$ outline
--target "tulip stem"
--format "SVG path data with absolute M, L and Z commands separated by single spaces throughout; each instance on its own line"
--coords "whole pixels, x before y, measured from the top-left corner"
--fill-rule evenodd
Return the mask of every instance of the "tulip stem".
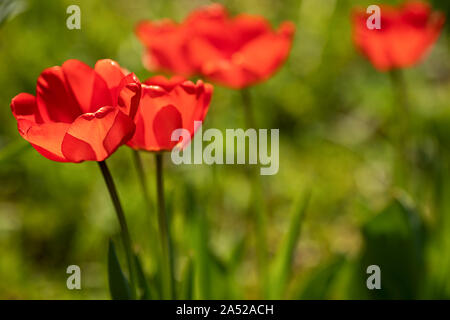
M 126 254 L 126 258 L 129 272 L 131 291 L 134 299 L 136 295 L 135 283 L 134 262 L 132 251 L 131 240 L 129 231 L 123 209 L 111 174 L 107 166 L 105 161 L 98 162 L 114 206 L 121 230 L 121 235 L 124 248 Z
M 158 214 L 159 234 L 162 247 L 163 263 L 163 287 L 165 291 L 165 297 L 170 299 L 174 297 L 174 269 L 172 255 L 171 244 L 165 205 L 164 190 L 163 167 L 163 154 L 159 153 L 155 153 L 156 161 L 156 180 L 157 194 Z
M 395 69 L 397 70 L 391 70 L 390 73 L 390 77 L 393 84 L 394 89 L 396 97 L 396 103 L 398 103 L 402 114 L 402 118 L 409 115 L 409 110 L 406 85 L 403 72 L 401 70 Z
M 407 146 L 409 123 L 411 119 L 406 86 L 404 76 L 401 70 L 390 70 L 390 75 L 395 97 L 396 108 L 394 112 L 394 121 L 397 125 L 395 137 L 396 137 L 395 141 L 397 152 L 397 159 L 395 162 L 395 173 L 397 177 L 397 181 L 401 186 L 405 186 L 408 171 Z
M 138 175 L 139 182 L 141 186 L 142 191 L 145 203 L 149 211 L 153 211 L 153 203 L 150 198 L 148 188 L 145 177 L 145 173 L 143 165 L 142 159 L 139 152 L 137 150 L 133 150 L 133 157 L 135 165 Z
M 157 244 L 159 240 L 158 236 L 159 232 L 156 222 L 156 218 L 155 205 L 154 200 L 150 197 L 144 166 L 140 152 L 136 150 L 132 150 L 134 162 L 136 168 L 141 189 L 146 207 L 148 212 L 147 216 L 148 220 L 148 224 L 150 228 L 149 237 L 149 241 L 151 248 L 155 248 L 151 252 L 151 256 L 157 263 L 158 267 L 163 266 L 163 261 L 161 249 L 153 244 Z M 161 267 L 161 271 L 164 272 L 164 271 Z M 165 295 L 166 297 L 169 295 Z
M 256 129 L 255 124 L 252 107 L 251 99 L 251 95 L 249 89 L 243 89 L 241 90 L 240 90 L 242 98 L 244 111 L 244 115 L 247 129 L 254 128 Z
M 262 185 L 259 173 L 260 165 L 254 165 L 249 168 L 249 172 L 251 181 L 251 194 L 250 215 L 254 220 L 255 236 L 259 273 L 261 286 L 261 290 L 263 297 L 267 294 L 267 248 L 266 233 L 267 229 L 266 214 L 264 205 Z M 241 92 L 244 110 L 244 113 L 247 129 L 256 128 L 252 108 L 251 95 L 249 89 L 243 89 Z M 248 152 L 250 152 L 250 148 L 248 148 Z

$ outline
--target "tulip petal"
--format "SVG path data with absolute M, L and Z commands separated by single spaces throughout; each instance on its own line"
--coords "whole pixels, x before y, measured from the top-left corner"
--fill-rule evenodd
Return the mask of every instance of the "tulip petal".
M 188 47 L 191 46 L 193 41 L 198 41 L 197 49 L 190 49 L 188 53 L 190 54 L 190 59 L 195 58 L 192 62 L 197 68 L 201 66 L 202 58 L 196 55 L 204 56 L 207 60 L 214 59 L 228 57 L 235 51 L 238 50 L 241 43 L 240 35 L 234 26 L 233 20 L 229 18 L 226 10 L 222 5 L 214 4 L 195 11 L 186 19 L 185 26 L 190 32 L 190 36 L 188 40 Z M 207 57 L 208 53 L 212 56 Z
M 134 121 L 131 120 L 129 116 L 125 115 L 122 111 L 118 111 L 115 120 L 104 140 L 103 144 L 106 151 L 111 154 L 120 146 L 124 144 L 130 140 L 134 134 L 136 127 Z
M 97 73 L 103 79 L 110 90 L 115 90 L 118 88 L 126 74 L 119 65 L 118 63 L 110 59 L 103 59 L 98 61 L 95 65 L 94 69 Z
M 151 70 L 163 70 L 170 71 L 174 73 L 187 76 L 192 75 L 195 70 L 186 59 L 186 42 L 189 38 L 187 29 L 180 25 L 168 20 L 163 20 L 154 22 L 148 21 L 144 21 L 138 24 L 135 30 L 137 36 L 146 48 L 146 53 L 143 58 L 145 67 Z
M 195 120 L 202 121 L 204 120 L 209 109 L 212 97 L 213 91 L 213 87 L 210 83 L 205 83 L 203 98 L 198 100 L 201 105 L 202 107 L 202 112 L 199 116 L 195 118 Z
M 81 114 L 81 110 L 78 104 L 68 86 L 63 71 L 58 65 L 44 70 L 40 75 L 37 82 L 36 97 L 39 112 L 44 122 L 52 121 L 55 122 L 63 122 L 70 123 Z
M 157 86 L 162 88 L 166 91 L 170 91 L 177 85 L 185 81 L 185 78 L 181 76 L 174 76 L 169 79 L 163 76 L 159 75 L 151 77 L 144 82 L 146 85 Z
M 287 58 L 292 42 L 294 30 L 294 24 L 287 22 L 283 23 L 278 31 L 273 31 L 267 20 L 262 17 L 245 14 L 241 14 L 233 18 L 228 17 L 223 6 L 212 6 L 194 13 L 188 18 L 186 23 L 193 31 L 188 43 L 188 60 L 207 77 L 226 86 L 238 89 L 266 80 L 276 71 Z
M 71 124 L 63 123 L 46 123 L 33 125 L 29 125 L 28 131 L 21 133 L 23 138 L 29 142 L 40 154 L 49 159 L 55 161 L 62 162 L 66 162 L 68 161 L 63 154 L 61 150 L 61 145 L 64 137 L 70 125 Z
M 174 130 L 182 127 L 182 119 L 181 114 L 174 105 L 169 105 L 162 108 L 157 112 L 153 121 L 153 133 L 158 144 L 160 150 L 170 150 L 179 142 L 175 141 L 171 141 L 171 136 Z
M 197 37 L 193 37 L 188 46 L 188 56 L 193 65 L 197 66 L 202 73 L 203 73 L 205 64 L 217 64 L 221 61 L 227 61 L 229 55 L 233 54 L 228 45 L 228 51 L 221 48 L 223 46 L 215 46 L 212 42 L 205 38 L 200 36 L 195 36 Z
M 271 28 L 267 20 L 262 17 L 246 14 L 241 14 L 236 16 L 233 20 L 233 25 L 234 33 L 237 37 L 236 41 L 238 42 L 240 47 L 251 41 L 256 38 L 264 34 L 271 32 Z
M 187 130 L 194 136 L 194 121 L 202 121 L 206 115 L 210 102 L 213 88 L 210 84 L 205 84 L 200 80 L 195 84 L 190 81 L 182 80 L 178 77 L 167 79 L 163 77 L 153 77 L 144 82 L 152 85 L 142 85 L 142 94 L 139 111 L 136 117 L 136 133 L 127 145 L 135 149 L 143 149 L 149 151 L 171 150 L 178 142 L 172 142 L 170 139 L 172 133 L 175 129 L 182 128 Z M 155 84 L 157 83 L 163 85 L 167 90 Z M 190 141 L 183 141 L 183 146 L 187 144 Z
M 202 66 L 202 73 L 206 75 L 210 79 L 214 81 L 235 89 L 240 89 L 250 85 L 256 83 L 260 80 L 259 75 L 246 68 L 242 68 L 242 64 L 243 60 L 242 55 L 237 54 L 233 56 L 235 57 L 233 61 L 227 60 L 210 61 Z
M 70 88 L 83 113 L 88 113 L 97 111 L 100 107 L 113 105 L 112 96 L 107 84 L 105 80 L 93 69 L 87 65 L 77 60 L 67 60 L 62 66 L 65 77 Z
M 437 12 L 432 12 L 431 8 L 428 4 L 421 2 L 408 2 L 399 8 L 386 5 L 381 7 L 381 29 L 370 30 L 366 25 L 368 14 L 363 10 L 356 9 L 353 14 L 353 39 L 356 46 L 370 61 L 377 70 L 386 71 L 396 68 L 401 68 L 413 66 L 421 60 L 427 53 L 437 39 L 445 22 L 445 16 Z
M 35 96 L 27 93 L 21 93 L 13 98 L 11 102 L 11 109 L 14 116 L 17 120 L 27 120 L 33 123 L 42 123 L 42 118 L 39 112 L 37 105 Z
M 139 81 L 135 75 L 132 72 L 125 76 L 127 71 L 121 68 L 117 62 L 109 59 L 98 60 L 95 66 L 95 70 L 105 81 L 111 93 L 113 101 L 113 105 L 118 105 L 123 108 L 123 112 L 133 118 L 135 116 L 139 103 L 139 99 L 141 94 Z
M 117 104 L 121 109 L 122 112 L 134 119 L 139 106 L 141 95 L 141 85 L 139 81 L 135 75 L 132 73 L 123 78 L 118 87 L 116 95 L 119 96 L 114 96 L 114 100 L 117 100 Z
M 167 92 L 163 88 L 156 86 L 142 85 L 142 95 L 141 95 L 139 108 L 135 118 L 136 130 L 134 135 L 127 145 L 136 149 L 144 149 L 148 151 L 159 151 L 160 149 L 152 131 L 153 120 L 158 110 L 168 103 L 170 102 Z
M 189 15 L 186 19 L 186 22 L 189 26 L 200 21 L 225 21 L 228 17 L 228 13 L 224 6 L 215 2 L 214 4 L 208 5 L 193 11 Z
M 78 162 L 86 160 L 102 161 L 112 154 L 121 144 L 130 139 L 134 132 L 135 126 L 131 118 L 125 115 L 118 109 L 108 106 L 100 108 L 97 112 L 84 114 L 77 118 L 69 128 L 62 144 L 62 152 L 67 159 L 73 162 Z
M 292 41 L 292 34 L 287 35 L 284 33 L 267 33 L 253 40 L 243 47 L 240 52 L 241 56 L 241 61 L 236 61 L 244 68 L 255 74 L 258 74 L 261 80 L 268 78 L 275 72 L 286 59 L 289 53 Z

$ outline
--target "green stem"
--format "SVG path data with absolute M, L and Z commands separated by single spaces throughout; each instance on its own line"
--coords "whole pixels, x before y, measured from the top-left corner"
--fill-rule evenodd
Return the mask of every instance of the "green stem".
M 152 212 L 154 208 L 153 203 L 150 198 L 149 193 L 150 195 L 148 188 L 145 177 L 145 173 L 143 165 L 142 159 L 139 152 L 137 150 L 133 150 L 133 157 L 135 165 L 138 175 L 139 182 L 141 187 L 145 203 L 150 213 L 151 212 Z
M 156 182 L 157 194 L 158 214 L 159 234 L 162 247 L 163 263 L 163 278 L 164 283 L 163 287 L 165 292 L 164 296 L 170 299 L 174 298 L 174 270 L 171 247 L 169 231 L 165 206 L 164 191 L 163 168 L 163 156 L 160 152 L 155 154 L 156 160 Z
M 136 295 L 135 282 L 134 261 L 132 252 L 131 239 L 123 209 L 112 177 L 110 172 L 107 166 L 105 161 L 98 162 L 110 195 L 113 203 L 120 226 L 121 230 L 121 235 L 126 257 L 129 273 L 131 289 L 134 298 Z
M 255 128 L 256 130 L 255 124 L 255 120 L 253 114 L 251 99 L 251 95 L 249 89 L 243 89 L 241 90 L 240 90 L 243 103 L 243 105 L 245 121 L 247 129 L 251 128 Z
M 395 131 L 395 144 L 397 156 L 394 167 L 397 183 L 402 187 L 406 187 L 408 173 L 409 175 L 408 154 L 407 148 L 408 146 L 408 133 L 411 119 L 406 84 L 402 70 L 392 70 L 390 73 L 390 77 L 394 92 L 395 98 L 394 123 L 396 124 Z
M 395 91 L 396 99 L 400 109 L 399 111 L 405 115 L 409 115 L 409 109 L 408 104 L 406 84 L 402 70 L 395 69 L 390 71 L 390 77 L 394 87 Z
M 266 240 L 267 228 L 266 215 L 263 197 L 262 184 L 259 173 L 260 167 L 259 165 L 253 165 L 250 169 L 250 176 L 252 188 L 251 191 L 251 204 L 250 213 L 257 223 L 254 224 L 255 230 L 257 256 L 258 260 L 260 282 L 261 284 L 261 289 L 263 296 L 267 295 L 267 238 Z M 256 124 L 253 115 L 252 105 L 250 91 L 244 88 L 241 92 L 243 104 L 245 120 L 247 129 L 253 128 L 256 129 Z

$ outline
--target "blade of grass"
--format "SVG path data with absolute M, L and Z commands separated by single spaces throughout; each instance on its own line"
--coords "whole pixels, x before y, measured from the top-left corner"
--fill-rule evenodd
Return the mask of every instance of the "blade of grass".
M 189 258 L 185 269 L 183 274 L 183 278 L 181 284 L 180 293 L 180 297 L 181 299 L 192 300 L 194 296 L 194 266 L 191 258 Z
M 137 279 L 137 284 L 140 291 L 140 296 L 139 296 L 141 300 L 146 300 L 151 299 L 150 291 L 141 262 L 139 257 L 136 253 L 134 256 L 136 269 Z
M 237 242 L 231 251 L 229 258 L 227 262 L 228 268 L 232 269 L 230 270 L 235 270 L 239 264 L 240 262 L 241 264 L 245 252 L 248 239 L 248 238 L 244 236 Z
M 208 230 L 206 218 L 204 211 L 200 209 L 196 212 L 196 216 L 194 228 L 195 237 L 194 241 L 195 259 L 196 281 L 198 290 L 196 298 L 201 299 L 208 299 L 210 295 L 210 269 L 209 265 L 210 263 L 210 259 L 208 249 Z
M 130 288 L 129 283 L 124 274 L 120 266 L 117 256 L 116 252 L 115 247 L 112 241 L 110 239 L 109 243 L 108 254 L 108 274 L 109 288 L 112 300 L 132 300 L 132 293 Z
M 307 192 L 304 196 L 297 200 L 293 207 L 289 229 L 278 250 L 271 272 L 271 278 L 270 289 L 267 293 L 268 299 L 278 299 L 282 298 L 286 287 L 288 278 L 291 272 L 294 253 L 300 236 L 300 230 L 304 217 L 307 208 L 310 200 L 310 192 Z
M 328 262 L 324 265 L 322 264 L 309 275 L 306 280 L 301 289 L 295 298 L 300 300 L 311 299 L 315 300 L 326 299 L 331 299 L 330 292 L 330 288 L 344 265 L 346 261 L 344 256 L 339 255 L 339 256 L 334 257 Z

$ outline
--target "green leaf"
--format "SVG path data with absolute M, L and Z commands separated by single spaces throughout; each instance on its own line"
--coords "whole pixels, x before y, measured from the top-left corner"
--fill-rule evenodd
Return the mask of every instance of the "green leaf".
M 326 299 L 330 299 L 330 287 L 337 275 L 341 269 L 345 262 L 344 256 L 338 256 L 333 258 L 330 262 L 323 266 L 322 265 L 316 269 L 307 277 L 307 281 L 302 285 L 302 288 L 297 298 L 301 300 L 308 299 L 313 300 Z
M 226 274 L 228 267 L 227 263 L 219 256 L 208 246 L 207 249 L 209 258 L 209 262 L 211 262 L 211 266 L 213 266 L 221 273 Z
M 108 276 L 110 293 L 113 300 L 128 300 L 132 299 L 132 295 L 130 287 L 128 281 L 123 273 L 118 260 L 116 252 L 115 247 L 112 241 L 110 239 L 109 243 L 108 254 Z
M 146 300 L 151 299 L 150 289 L 148 285 L 148 283 L 145 276 L 139 256 L 136 253 L 134 256 L 136 269 L 138 285 L 139 289 L 141 293 L 140 298 L 142 300 Z
M 360 291 L 365 292 L 370 298 L 389 299 L 418 299 L 423 287 L 423 277 L 425 273 L 424 250 L 425 233 L 421 218 L 417 211 L 412 208 L 400 199 L 395 199 L 384 210 L 368 222 L 363 228 L 364 246 L 361 255 L 357 284 Z M 367 290 L 366 281 L 369 276 L 366 272 L 369 265 L 378 265 L 381 270 L 381 290 Z
M 180 297 L 181 299 L 192 300 L 194 297 L 194 266 L 191 258 L 189 258 L 185 269 L 183 275 L 181 284 Z
M 239 239 L 232 249 L 228 261 L 228 266 L 231 270 L 235 270 L 237 267 L 242 261 L 246 248 L 246 242 L 249 240 L 245 236 L 240 239 Z
M 293 258 L 297 243 L 300 236 L 300 229 L 310 198 L 310 192 L 302 197 L 294 204 L 289 229 L 279 248 L 271 272 L 271 280 L 270 291 L 266 293 L 270 299 L 277 299 L 282 298 L 287 284 L 287 281 L 291 273 L 292 263 Z
M 210 269 L 211 257 L 209 253 L 208 246 L 208 230 L 206 213 L 202 210 L 199 210 L 196 214 L 194 221 L 194 247 L 195 253 L 194 260 L 195 258 L 196 281 L 198 285 L 197 299 L 209 299 L 211 292 L 211 274 L 212 270 Z
M 193 191 L 196 190 L 190 183 L 186 183 L 184 190 L 185 194 L 185 202 L 186 206 L 185 210 L 187 222 L 189 220 L 189 234 L 188 238 L 192 247 L 193 253 L 192 259 L 195 272 L 194 275 L 194 299 L 210 299 L 212 290 L 211 284 L 212 278 L 211 257 L 209 249 L 209 230 L 207 213 L 205 203 L 209 203 L 207 197 Z

